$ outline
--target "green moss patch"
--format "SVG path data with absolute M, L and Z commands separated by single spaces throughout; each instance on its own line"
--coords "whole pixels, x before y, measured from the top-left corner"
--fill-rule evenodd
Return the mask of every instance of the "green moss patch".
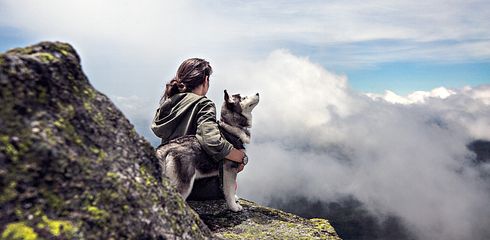
M 1 236 L 3 238 L 2 239 L 23 240 L 34 240 L 38 238 L 38 234 L 34 231 L 34 229 L 27 225 L 23 222 L 15 222 L 17 223 L 13 223 L 7 224 L 7 225 Z
M 43 216 L 41 222 L 37 224 L 36 228 L 44 229 L 48 230 L 52 235 L 57 236 L 63 235 L 66 236 L 72 236 L 74 235 L 76 231 L 76 227 L 69 221 L 61 220 L 52 220 L 47 217 L 48 216 Z
M 103 220 L 109 218 L 110 215 L 109 214 L 107 211 L 97 208 L 99 207 L 93 206 L 88 206 L 86 209 L 86 210 L 94 220 Z
M 41 52 L 33 55 L 33 56 L 37 58 L 43 63 L 48 63 L 53 62 L 58 60 L 53 54 L 45 52 Z

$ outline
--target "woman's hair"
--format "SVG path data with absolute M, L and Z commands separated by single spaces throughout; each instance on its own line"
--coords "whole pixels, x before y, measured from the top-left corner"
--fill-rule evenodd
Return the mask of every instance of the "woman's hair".
M 210 76 L 212 73 L 212 68 L 206 60 L 198 58 L 191 58 L 184 61 L 180 66 L 177 71 L 176 75 L 170 82 L 166 84 L 166 87 L 164 95 L 162 99 L 166 99 L 171 97 L 178 93 L 190 92 L 200 85 L 204 83 L 206 76 Z

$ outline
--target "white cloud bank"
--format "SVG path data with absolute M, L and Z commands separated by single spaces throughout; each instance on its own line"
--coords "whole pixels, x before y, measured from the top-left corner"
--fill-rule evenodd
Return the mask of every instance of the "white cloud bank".
M 472 154 L 465 146 L 474 139 L 490 139 L 490 86 L 450 90 L 443 87 L 426 93 L 418 92 L 406 97 L 398 96 L 394 104 L 390 95 L 384 98 L 355 93 L 350 90 L 345 77 L 333 74 L 304 58 L 297 57 L 283 50 L 273 52 L 266 60 L 252 63 L 239 63 L 220 77 L 234 80 L 234 88 L 228 89 L 248 93 L 261 92 L 261 102 L 254 112 L 253 143 L 248 147 L 251 163 L 240 177 L 239 189 L 243 196 L 266 202 L 272 197 L 305 196 L 311 199 L 334 201 L 342 196 L 353 195 L 376 214 L 393 214 L 401 217 L 420 239 L 481 239 L 490 234 L 485 228 L 490 224 L 490 211 L 487 206 L 490 200 L 489 181 L 480 178 L 480 170 L 470 162 Z M 398 104 L 402 99 L 404 104 Z

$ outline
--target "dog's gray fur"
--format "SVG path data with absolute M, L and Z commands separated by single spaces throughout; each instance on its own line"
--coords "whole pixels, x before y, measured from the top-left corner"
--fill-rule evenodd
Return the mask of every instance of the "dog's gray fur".
M 219 175 L 219 163 L 211 159 L 202 149 L 197 139 L 194 135 L 189 135 L 177 138 L 157 148 L 156 153 L 160 163 L 162 173 L 166 175 L 185 199 L 190 195 L 195 179 Z M 233 144 L 236 149 L 244 149 L 243 144 L 250 143 L 250 133 L 249 129 L 252 123 L 252 117 L 251 113 L 253 109 L 259 102 L 259 94 L 243 97 L 237 94 L 230 97 L 225 89 L 225 100 L 222 106 L 221 113 L 220 129 L 229 142 Z M 229 209 L 233 211 L 241 211 L 242 207 L 235 201 L 235 186 L 237 174 L 237 163 L 225 159 L 223 165 L 223 192 Z

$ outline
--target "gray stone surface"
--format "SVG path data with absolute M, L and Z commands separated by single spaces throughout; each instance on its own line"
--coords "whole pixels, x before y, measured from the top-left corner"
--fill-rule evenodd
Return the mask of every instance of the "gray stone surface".
M 334 229 L 326 219 L 307 219 L 275 209 L 262 206 L 248 200 L 240 199 L 239 202 L 244 208 L 242 212 L 236 213 L 228 210 L 224 200 L 198 202 L 194 201 L 189 202 L 189 205 L 199 214 L 202 219 L 214 233 L 216 237 L 227 239 L 323 239 L 336 240 L 340 239 Z

